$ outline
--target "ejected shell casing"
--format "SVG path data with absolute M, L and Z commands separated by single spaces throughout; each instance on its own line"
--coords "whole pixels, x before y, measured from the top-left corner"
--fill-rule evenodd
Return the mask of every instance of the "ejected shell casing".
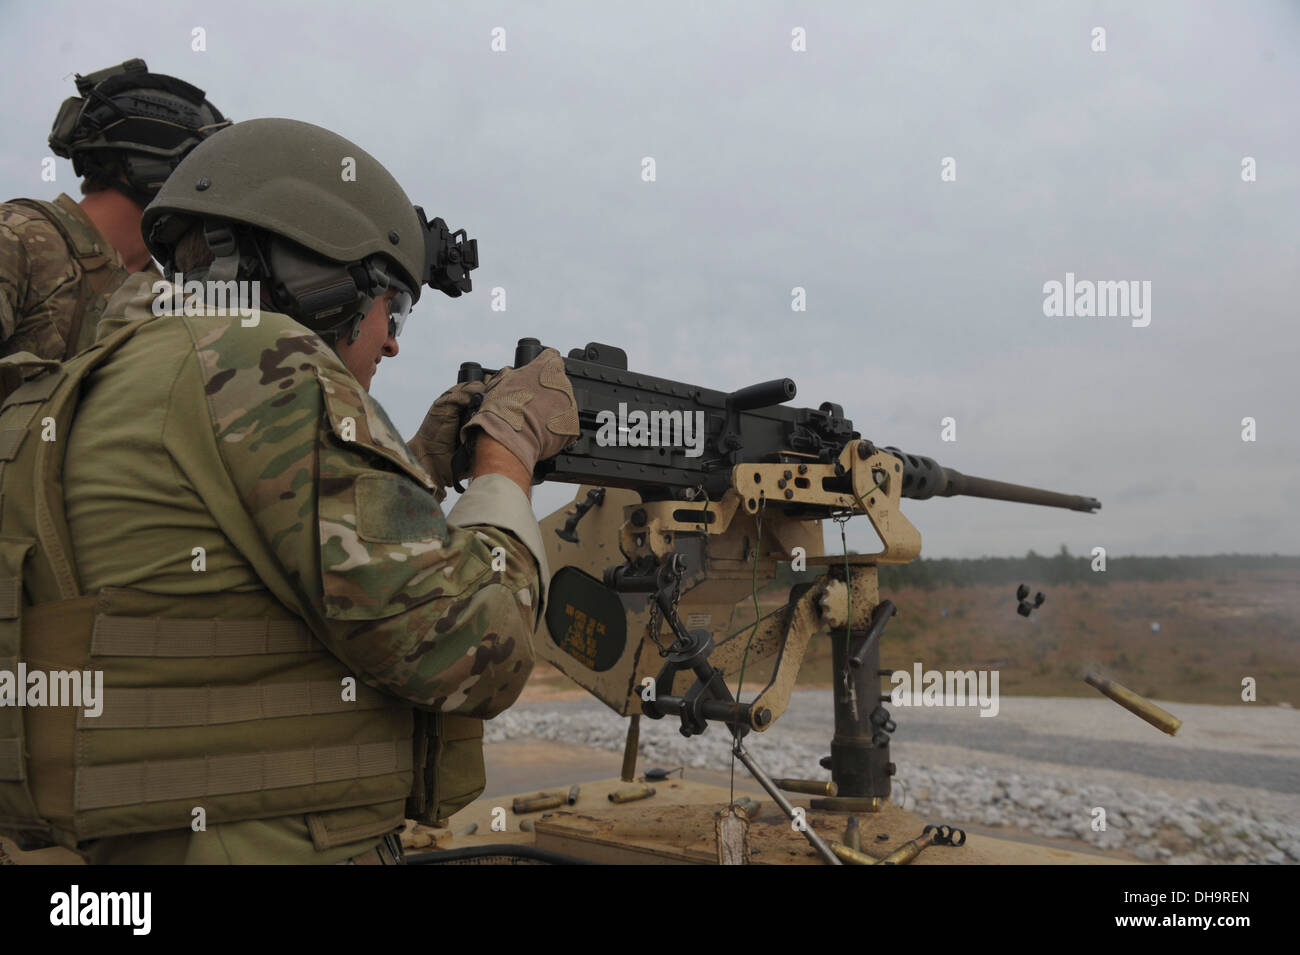
M 541 794 L 533 797 L 517 798 L 513 801 L 512 807 L 515 814 L 521 814 L 541 811 L 558 807 L 564 804 L 566 797 L 556 794 Z
M 844 843 L 847 847 L 855 851 L 860 851 L 861 847 L 861 842 L 859 821 L 856 816 L 850 816 L 845 830 Z
M 795 792 L 828 797 L 836 797 L 838 793 L 838 785 L 833 781 L 822 781 L 787 778 L 777 778 L 772 781 L 778 788 L 790 792 Z
M 535 826 L 537 821 L 545 821 L 546 819 L 553 818 L 555 814 L 552 812 L 543 812 L 540 817 L 522 820 L 519 825 L 521 831 L 531 832 L 535 831 Z
M 878 863 L 876 859 L 858 850 L 831 839 L 828 844 L 832 852 L 844 863 L 854 865 L 873 865 Z
M 932 830 L 915 839 L 909 841 L 880 860 L 880 864 L 889 865 L 900 865 L 909 863 L 913 860 L 927 847 L 933 843 L 936 833 Z
M 810 800 L 810 807 L 815 810 L 841 812 L 854 812 L 877 813 L 881 811 L 884 801 L 881 797 L 825 797 Z
M 648 786 L 635 786 L 624 788 L 608 794 L 609 801 L 620 804 L 644 799 L 654 795 L 656 791 L 654 787 Z
M 1181 725 L 1181 720 L 1125 687 L 1095 674 L 1090 673 L 1085 676 L 1086 682 L 1111 699 L 1139 717 L 1167 734 L 1172 736 L 1176 734 Z
M 580 791 L 580 787 L 577 783 L 569 788 L 566 800 L 568 805 L 575 805 L 578 799 Z

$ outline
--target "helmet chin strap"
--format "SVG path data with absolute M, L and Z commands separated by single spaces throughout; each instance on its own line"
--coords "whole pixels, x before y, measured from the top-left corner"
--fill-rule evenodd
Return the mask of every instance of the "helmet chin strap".
M 206 279 L 223 282 L 232 281 L 237 278 L 241 261 L 239 245 L 233 230 L 228 225 L 209 222 L 204 225 L 203 236 L 215 259 L 208 268 Z
M 258 275 L 262 281 L 277 282 L 276 273 L 272 271 L 276 253 L 271 251 L 269 263 L 256 238 L 240 233 L 232 224 L 218 220 L 206 220 L 203 224 L 203 237 L 214 258 L 209 265 L 191 268 L 185 278 L 205 283 L 226 283 L 238 280 L 240 276 Z M 366 263 L 361 274 L 354 267 L 342 271 L 351 273 L 349 285 L 357 296 L 347 306 L 352 313 L 350 317 L 331 327 L 317 328 L 297 313 L 297 295 L 273 296 L 277 304 L 273 306 L 313 331 L 333 349 L 344 343 L 351 345 L 359 339 L 365 319 L 388 283 L 386 270 Z M 359 287 L 368 277 L 372 286 L 369 292 L 362 292 Z M 282 265 L 290 264 L 293 259 L 282 259 Z M 304 290 L 309 293 L 313 290 L 308 285 Z

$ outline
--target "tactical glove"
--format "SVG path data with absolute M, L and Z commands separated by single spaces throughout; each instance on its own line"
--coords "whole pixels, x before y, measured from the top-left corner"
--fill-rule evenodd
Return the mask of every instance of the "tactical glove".
M 482 381 L 472 381 L 458 384 L 444 392 L 431 406 L 418 432 L 408 443 L 408 448 L 416 459 L 434 479 L 439 489 L 437 496 L 440 502 L 446 495 L 445 488 L 453 483 L 452 458 L 457 446 L 462 410 L 468 407 L 474 395 L 482 395 L 487 384 Z
M 538 461 L 550 458 L 567 448 L 580 434 L 578 410 L 571 384 L 565 373 L 563 359 L 554 348 L 546 348 L 532 361 L 518 369 L 507 367 L 487 382 L 479 411 L 462 428 L 462 440 L 476 427 L 506 447 L 531 474 Z

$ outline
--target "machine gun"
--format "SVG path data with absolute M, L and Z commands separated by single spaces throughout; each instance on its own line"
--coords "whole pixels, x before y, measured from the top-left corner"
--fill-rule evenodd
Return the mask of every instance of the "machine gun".
M 536 466 L 533 482 L 552 481 L 634 489 L 646 500 L 690 499 L 701 490 L 715 501 L 737 486 L 735 468 L 757 464 L 794 465 L 799 475 L 783 473 L 789 468 L 765 469 L 779 474 L 776 488 L 740 481 L 749 500 L 764 497 L 793 517 L 824 518 L 845 507 L 853 488 L 843 469 L 835 469 L 847 445 L 861 438 L 838 404 L 825 402 L 816 410 L 784 407 L 798 392 L 789 378 L 768 381 L 728 393 L 629 371 L 625 351 L 613 346 L 593 343 L 570 352 L 564 363 L 577 400 L 582 433 L 572 448 Z M 973 496 L 1092 512 L 1101 507 L 1097 500 L 963 475 L 924 456 L 905 453 L 891 447 L 882 449 L 901 461 L 901 495 L 910 498 Z M 544 348 L 537 339 L 525 338 L 517 344 L 514 368 L 534 359 Z M 482 380 L 496 373 L 471 362 L 462 363 L 457 381 Z M 873 445 L 866 441 L 858 455 L 864 461 L 876 452 Z M 456 478 L 464 476 L 464 458 Z
M 879 689 L 879 639 L 896 607 L 878 598 L 877 565 L 909 562 L 920 553 L 920 535 L 899 509 L 901 498 L 971 496 L 1095 512 L 1098 500 L 964 475 L 924 457 L 865 441 L 837 404 L 823 403 L 817 410 L 787 406 L 797 393 L 794 381 L 780 378 L 728 393 L 630 371 L 623 349 L 596 343 L 569 352 L 564 364 L 577 400 L 582 434 L 568 450 L 538 465 L 533 480 L 584 484 L 573 504 L 541 522 L 554 572 L 546 617 L 550 638 L 538 637 L 538 653 L 623 716 L 632 716 L 623 777 L 635 763 L 636 717 L 676 715 L 686 736 L 706 731 L 710 719 L 728 724 L 739 758 L 751 765 L 739 742 L 744 733 L 768 729 L 786 708 L 810 637 L 825 629 L 832 637 L 836 735 L 822 766 L 830 770 L 837 794 L 812 802 L 816 808 L 869 811 L 890 793 L 889 738 L 895 727 Z M 793 557 L 827 569 L 814 583 L 794 586 L 784 606 L 726 635 L 738 600 L 755 587 L 760 563 L 770 570 Z M 824 555 L 821 520 L 842 520 L 866 514 L 884 545 L 877 554 Z M 771 667 L 767 685 L 747 704 L 732 697 L 725 680 L 741 672 L 746 663 Z M 533 360 L 544 347 L 535 338 L 519 340 L 514 368 Z M 461 365 L 459 381 L 482 380 L 496 373 L 472 362 Z M 454 464 L 458 478 L 466 472 L 468 453 L 461 448 Z M 673 639 L 665 648 L 658 635 L 666 622 Z

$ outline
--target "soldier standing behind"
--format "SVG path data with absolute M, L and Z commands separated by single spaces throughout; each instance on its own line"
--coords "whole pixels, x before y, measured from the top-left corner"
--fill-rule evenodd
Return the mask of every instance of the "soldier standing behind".
M 367 390 L 382 358 L 398 354 L 397 335 L 423 283 L 456 297 L 469 289 L 477 245 L 425 216 L 377 161 L 348 140 L 309 124 L 266 118 L 237 124 L 202 143 L 178 168 L 143 217 L 149 248 L 180 285 L 163 283 L 161 300 L 140 282 L 128 283 L 114 299 L 96 344 L 60 367 L 23 355 L 0 360 L 9 395 L 0 406 L 0 434 L 8 437 L 0 475 L 0 617 L 0 656 L 52 671 L 103 672 L 102 713 L 71 707 L 0 708 L 0 829 L 26 848 L 55 841 L 98 863 L 395 861 L 403 818 L 444 819 L 483 790 L 482 723 L 515 701 L 533 667 L 533 639 L 549 580 L 542 539 L 527 496 L 534 466 L 564 449 L 580 433 L 575 400 L 558 352 L 443 394 L 409 448 Z M 444 519 L 438 485 L 460 436 L 474 437 L 470 487 Z M 226 303 L 237 287 L 274 311 L 214 307 L 218 285 Z M 207 305 L 188 300 L 190 281 L 206 283 Z M 462 430 L 458 413 L 473 400 L 482 402 Z
M 128 276 L 152 265 L 140 231 L 141 214 L 180 160 L 209 134 L 230 124 L 196 87 L 169 76 L 149 73 L 143 60 L 135 59 L 75 80 L 80 96 L 66 99 L 56 119 L 48 142 L 56 155 L 73 160 L 75 174 L 83 177 L 80 205 L 64 193 L 52 202 L 19 198 L 0 205 L 0 356 L 26 351 L 51 360 L 70 357 L 94 341 L 96 324 L 110 296 Z

